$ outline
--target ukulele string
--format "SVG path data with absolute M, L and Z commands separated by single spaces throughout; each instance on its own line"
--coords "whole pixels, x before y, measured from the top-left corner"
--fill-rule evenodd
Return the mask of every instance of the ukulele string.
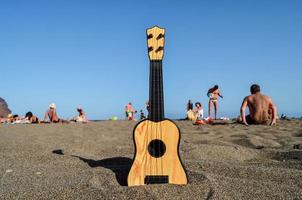
M 153 66 L 153 83 L 154 81 L 153 89 L 154 93 L 153 94 L 153 114 L 155 122 L 154 123 L 155 128 L 152 129 L 152 134 L 154 134 L 156 139 L 156 134 L 157 122 L 156 124 L 157 118 L 157 110 L 156 112 L 157 106 L 157 94 L 156 89 L 157 84 L 156 67 L 156 61 L 153 61 L 154 65 Z M 156 166 L 157 162 L 156 157 L 154 158 L 155 170 L 153 167 L 153 175 L 156 175 Z M 156 154 L 156 143 L 154 142 L 152 143 L 153 147 L 153 152 L 155 156 Z M 154 137 L 151 138 L 154 139 Z M 156 133 L 153 133 L 154 132 Z
M 162 69 L 163 71 L 162 66 L 162 61 L 160 61 L 160 68 L 159 72 L 160 76 L 161 79 L 159 80 L 161 81 L 160 84 L 161 95 L 160 99 L 161 105 L 161 117 L 162 119 L 160 120 L 164 120 L 164 107 L 163 94 L 164 96 L 163 91 L 163 80 Z M 163 175 L 163 159 L 161 156 L 161 175 Z M 160 139 L 162 142 L 162 127 L 160 127 Z M 159 149 L 162 150 L 162 148 Z
M 153 75 L 154 68 L 153 70 L 154 66 L 154 63 L 151 59 L 150 64 L 150 72 L 151 76 L 150 80 L 151 84 L 151 92 L 150 90 L 151 98 L 151 102 L 150 106 L 151 114 L 151 120 L 155 119 L 154 118 L 154 73 Z M 153 156 L 149 155 L 150 165 L 150 170 L 149 175 L 152 175 L 152 157 Z M 151 124 L 151 132 L 149 133 L 150 137 L 149 143 L 150 142 L 152 141 L 153 128 L 153 124 L 154 123 L 150 122 Z
M 158 84 L 157 67 L 157 62 L 156 60 L 152 62 L 154 63 L 153 67 L 153 79 L 154 83 L 153 92 L 154 90 L 153 97 L 153 110 L 154 122 L 154 127 L 152 133 L 152 140 L 157 139 L 157 135 L 158 119 Z M 153 168 L 153 175 L 157 175 L 157 160 L 156 156 L 158 152 L 156 147 L 157 145 L 155 141 L 151 144 L 153 144 L 153 152 L 155 157 L 151 159 L 155 160 L 154 161 Z M 155 168 L 154 166 L 155 164 Z
M 157 89 L 158 85 L 157 68 L 157 61 L 154 61 L 154 83 L 155 81 L 154 86 L 155 86 L 154 89 L 155 92 L 154 97 L 155 95 L 154 101 L 156 102 L 154 108 L 155 124 L 155 130 L 154 128 L 155 134 L 155 139 L 157 139 L 157 130 L 158 122 L 157 124 L 158 120 L 158 93 Z M 154 144 L 153 148 L 155 156 L 155 176 L 157 173 L 157 162 L 156 153 L 157 155 L 156 148 L 156 144 L 154 141 L 153 146 Z
M 162 155 L 163 157 L 161 150 L 162 152 L 161 142 L 162 144 L 162 122 L 163 118 L 162 111 L 163 107 L 162 94 L 163 96 L 162 84 L 163 78 L 161 73 L 162 67 L 162 58 L 160 58 L 158 62 L 158 68 L 159 84 L 159 105 L 160 103 L 159 110 L 160 120 L 159 133 L 160 137 L 159 150 L 160 155 L 161 155 L 159 160 L 160 162 L 160 167 L 161 173 L 159 174 L 163 175 L 162 164 Z M 158 48 L 160 47 L 158 44 Z M 162 52 L 160 51 L 159 51 L 160 53 Z
M 157 72 L 157 100 L 158 104 L 157 109 L 158 120 L 156 121 L 158 121 L 156 129 L 156 137 L 158 140 L 158 127 L 159 129 L 161 124 L 160 119 L 161 121 L 160 116 L 160 100 L 159 102 L 160 94 L 160 77 L 158 71 L 159 73 L 159 61 L 155 62 L 157 63 L 157 68 L 156 66 Z M 158 175 L 158 162 L 161 160 L 157 158 L 156 160 L 158 161 L 156 165 L 156 171 Z M 157 148 L 158 152 L 159 150 L 158 155 L 161 155 L 160 148 L 160 141 L 158 144 L 158 150 Z
M 158 107 L 159 123 L 159 129 L 161 132 L 161 119 L 162 121 L 161 116 L 161 90 L 160 86 L 161 84 L 160 69 L 161 65 L 160 67 L 160 60 L 158 60 L 157 63 L 158 66 L 157 67 L 158 84 L 158 102 L 159 106 Z M 161 155 L 161 142 L 160 142 L 158 144 L 159 155 Z M 159 160 L 159 166 L 161 165 L 161 157 L 157 160 Z M 160 133 L 159 132 L 159 137 L 160 141 L 161 141 Z M 158 168 L 162 169 L 161 168 L 161 167 Z

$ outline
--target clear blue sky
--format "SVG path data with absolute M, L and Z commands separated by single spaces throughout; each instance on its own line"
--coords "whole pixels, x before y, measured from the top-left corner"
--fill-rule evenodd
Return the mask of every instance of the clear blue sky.
M 23 114 L 30 110 L 42 117 L 49 104 L 54 101 L 57 105 L 59 115 L 65 119 L 76 114 L 75 109 L 78 105 L 82 105 L 91 119 L 105 119 L 115 115 L 123 118 L 123 107 L 130 100 L 138 110 L 143 108 L 148 96 L 149 61 L 147 55 L 145 29 L 154 25 L 166 28 L 166 41 L 164 62 L 164 82 L 166 117 L 175 118 L 184 117 L 185 105 L 188 99 L 199 101 L 207 107 L 206 90 L 215 84 L 219 85 L 225 98 L 220 101 L 220 116 L 234 116 L 238 113 L 243 97 L 249 94 L 249 86 L 253 83 L 261 84 L 263 93 L 270 95 L 276 104 L 280 113 L 286 113 L 292 116 L 302 116 L 301 84 L 302 64 L 302 0 L 272 0 L 178 1 L 140 1 L 120 0 L 116 1 L 80 0 L 47 0 L 43 1 L 1 0 L 0 5 L 0 69 L 1 85 L 0 96 L 6 99 L 14 113 Z

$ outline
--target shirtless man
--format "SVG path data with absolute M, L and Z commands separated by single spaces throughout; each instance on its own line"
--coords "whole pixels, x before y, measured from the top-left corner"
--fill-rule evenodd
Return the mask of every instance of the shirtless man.
M 241 108 L 241 115 L 242 123 L 246 125 L 251 124 L 267 124 L 270 120 L 270 125 L 274 125 L 276 124 L 276 120 L 277 110 L 270 97 L 264 95 L 260 93 L 260 86 L 256 84 L 253 84 L 250 88 L 251 95 L 244 98 Z M 250 114 L 247 116 L 245 116 L 245 111 L 248 106 Z
M 217 86 L 216 84 L 214 87 L 209 89 L 207 95 L 209 97 L 208 112 L 208 117 L 212 116 L 211 115 L 211 108 L 212 104 L 213 104 L 215 111 L 215 119 L 217 118 L 218 104 L 218 97 L 224 98 L 223 97 L 220 93 L 218 84 Z

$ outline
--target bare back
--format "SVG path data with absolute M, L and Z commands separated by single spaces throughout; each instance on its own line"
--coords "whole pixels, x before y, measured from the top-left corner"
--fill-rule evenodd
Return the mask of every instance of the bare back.
M 270 107 L 271 103 L 271 99 L 267 96 L 257 93 L 258 94 L 254 94 L 247 97 L 247 105 L 249 109 L 251 118 L 257 123 L 267 123 L 271 118 L 270 113 L 271 115 Z

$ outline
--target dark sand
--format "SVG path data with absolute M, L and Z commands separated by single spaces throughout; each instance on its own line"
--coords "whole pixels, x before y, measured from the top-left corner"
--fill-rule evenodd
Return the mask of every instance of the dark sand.
M 194 126 L 188 121 L 177 121 L 182 133 L 180 154 L 189 176 L 190 184 L 184 186 L 166 185 L 154 185 L 142 187 L 131 187 L 123 186 L 126 182 L 126 177 L 132 161 L 134 148 L 132 138 L 132 130 L 136 123 L 124 121 L 111 121 L 95 122 L 88 124 L 69 124 L 13 125 L 0 125 L 0 199 L 158 199 L 302 199 L 302 120 L 294 120 L 290 121 L 281 121 L 276 127 L 260 126 L 254 126 L 246 127 L 238 124 Z

